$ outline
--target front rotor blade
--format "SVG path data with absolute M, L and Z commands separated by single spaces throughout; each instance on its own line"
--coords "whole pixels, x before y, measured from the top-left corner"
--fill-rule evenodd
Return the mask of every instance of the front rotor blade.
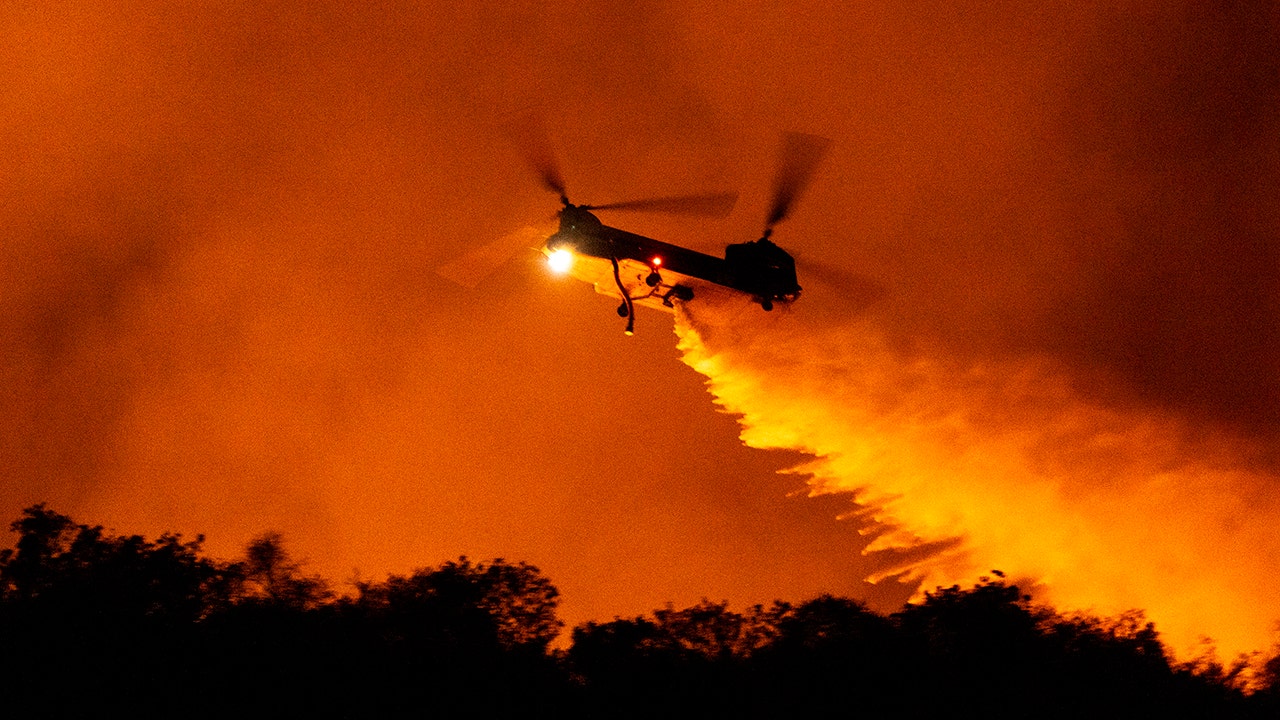
M 532 113 L 519 117 L 506 125 L 507 134 L 540 180 L 545 188 L 559 195 L 563 200 L 566 196 L 566 188 L 555 157 L 550 139 L 540 115 Z
M 829 139 L 814 135 L 792 132 L 784 133 L 778 170 L 775 183 L 773 203 L 766 224 L 769 228 L 787 217 L 794 202 L 812 179 L 814 171 L 824 155 L 830 143 Z
M 714 193 L 698 195 L 660 197 L 589 206 L 589 210 L 621 210 L 710 217 L 726 217 L 732 210 L 738 198 L 737 193 Z
M 475 247 L 453 262 L 436 268 L 437 274 L 466 288 L 474 288 L 487 277 L 523 250 L 540 247 L 555 230 L 554 226 L 536 227 L 531 225 L 519 229 L 486 244 Z

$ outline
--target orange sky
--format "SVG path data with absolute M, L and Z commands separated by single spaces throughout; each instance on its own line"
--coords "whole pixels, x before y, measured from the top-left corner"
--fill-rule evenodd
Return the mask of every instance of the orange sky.
M 277 529 L 313 567 L 337 578 L 404 570 L 464 554 L 525 560 L 541 566 L 563 591 L 568 621 L 722 597 L 739 603 L 868 590 L 860 580 L 880 567 L 863 549 L 846 495 L 804 499 L 804 477 L 774 473 L 806 460 L 801 453 L 744 448 L 737 418 L 718 412 L 702 376 L 683 362 L 668 316 L 646 312 L 627 339 L 607 299 L 544 272 L 532 251 L 513 259 L 474 291 L 447 284 L 432 271 L 475 246 L 550 217 L 556 206 L 501 138 L 503 120 L 532 109 L 547 119 L 573 198 L 587 202 L 735 187 L 743 196 L 726 222 L 615 215 L 618 226 L 710 252 L 757 236 L 764 217 L 778 131 L 792 129 L 832 137 L 832 151 L 777 241 L 835 272 L 800 274 L 806 293 L 793 315 L 809 340 L 867 327 L 899 370 L 921 362 L 996 373 L 989 386 L 939 397 L 935 414 L 983 407 L 1008 378 L 1039 362 L 1093 420 L 1187 428 L 1189 443 L 1262 497 L 1274 489 L 1280 394 L 1280 267 L 1278 255 L 1280 20 L 1273 4 L 940 3 L 904 10 L 899 3 L 472 3 L 426 8 L 413 4 L 151 2 L 11 4 L 0 12 L 0 372 L 3 376 L 0 505 L 12 516 L 34 501 L 125 532 L 205 532 L 212 550 L 230 556 L 254 533 Z M 1102 496 L 1098 454 L 1057 453 L 1045 492 Z M 981 448 L 1055 407 L 1043 397 L 972 445 Z M 768 398 L 771 367 L 732 345 L 716 348 L 740 359 Z M 983 480 L 974 476 L 956 502 L 971 523 Z M 929 472 L 971 473 L 943 452 Z M 834 276 L 874 294 L 842 292 L 816 280 Z M 1105 505 L 1081 514 L 1087 521 L 1125 510 Z M 820 444 L 800 437 L 780 447 L 812 451 Z

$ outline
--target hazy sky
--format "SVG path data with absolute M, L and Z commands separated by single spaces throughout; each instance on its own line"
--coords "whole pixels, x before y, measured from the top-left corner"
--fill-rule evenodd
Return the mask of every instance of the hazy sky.
M 562 588 L 570 622 L 711 597 L 740 603 L 869 590 L 862 577 L 888 566 L 882 556 L 865 557 L 849 494 L 807 498 L 806 475 L 776 475 L 818 453 L 836 461 L 859 457 L 849 439 L 883 439 L 880 464 L 816 468 L 815 488 L 863 491 L 862 500 L 919 541 L 972 549 L 974 568 L 1000 563 L 1052 586 L 1054 571 L 1084 588 L 1096 546 L 1040 548 L 1074 560 L 1048 568 L 977 526 L 1007 525 L 985 513 L 1061 504 L 1058 527 L 1108 528 L 1188 516 L 1206 496 L 1231 499 L 1208 523 L 1221 530 L 1177 558 L 1243 557 L 1232 599 L 1270 595 L 1277 541 L 1267 497 L 1276 489 L 1280 396 L 1280 14 L 1274 3 L 736 3 L 81 2 L 9 3 L 0 13 L 0 417 L 0 505 L 12 518 L 34 501 L 123 532 L 205 532 L 212 550 L 231 556 L 255 533 L 277 529 L 314 568 L 338 579 L 406 570 L 464 554 L 536 563 Z M 473 290 L 446 283 L 433 271 L 478 245 L 550 219 L 557 207 L 502 136 L 503 123 L 530 110 L 545 118 L 573 199 L 588 202 L 731 188 L 742 198 L 724 222 L 615 214 L 607 222 L 708 252 L 759 236 L 780 130 L 829 136 L 832 150 L 776 240 L 799 255 L 805 295 L 789 313 L 695 313 L 678 349 L 670 315 L 641 311 L 637 337 L 624 338 L 611 300 L 546 273 L 532 249 L 518 254 Z M 1176 578 L 1151 571 L 1142 591 L 1071 600 L 1147 604 Z M 816 399 L 831 405 L 831 439 L 809 424 Z M 1132 536 L 1096 531 L 1113 555 Z M 984 483 L 999 471 L 1039 481 Z M 1149 508 L 1125 505 L 1133 498 L 1167 497 Z

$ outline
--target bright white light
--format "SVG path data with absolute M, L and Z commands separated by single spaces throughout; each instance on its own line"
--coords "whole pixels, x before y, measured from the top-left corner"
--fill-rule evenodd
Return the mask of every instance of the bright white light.
M 557 249 L 548 256 L 548 263 L 551 269 L 557 273 L 564 273 L 568 271 L 572 265 L 573 261 L 573 256 L 572 252 L 566 249 Z

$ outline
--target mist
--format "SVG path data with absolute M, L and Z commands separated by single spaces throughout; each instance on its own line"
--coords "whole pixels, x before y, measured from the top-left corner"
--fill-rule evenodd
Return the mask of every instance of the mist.
M 937 4 L 933 6 L 705 3 L 476 3 L 460 6 L 136 2 L 15 5 L 0 13 L 0 233 L 1 506 L 13 517 L 34 501 L 110 527 L 209 534 L 211 550 L 228 556 L 261 531 L 278 530 L 328 576 L 376 575 L 467 553 L 533 561 L 562 585 L 569 619 L 639 612 L 708 595 L 752 602 L 827 592 L 881 593 L 861 580 L 899 572 L 933 583 L 999 567 L 1026 575 L 1068 602 L 1145 606 L 1159 622 L 1185 612 L 1156 604 L 1197 567 L 1224 566 L 1202 589 L 1240 600 L 1263 596 L 1275 543 L 1266 527 L 1276 470 L 1280 289 L 1277 285 L 1277 13 L 1269 4 Z M 556 208 L 500 133 L 503 120 L 532 110 L 545 117 L 574 199 L 589 202 L 733 188 L 742 192 L 735 214 L 721 224 L 619 214 L 611 224 L 708 252 L 760 236 L 779 131 L 796 130 L 832 138 L 831 154 L 775 240 L 799 257 L 804 295 L 788 315 L 693 308 L 675 349 L 664 314 L 643 314 L 637 338 L 623 338 L 608 300 L 544 276 L 529 248 L 471 291 L 442 283 L 434 271 L 481 244 L 548 220 Z M 1182 626 L 1236 649 L 1269 630 L 1266 602 L 1236 630 L 1188 619 Z M 1032 549 L 1008 514 L 1039 508 L 1061 528 Z M 1137 592 L 1115 565 L 1095 573 L 1096 557 L 1149 547 Z M 722 407 L 743 415 L 746 433 L 707 399 L 704 373 Z M 859 493 L 806 500 L 806 472 L 815 488 Z M 861 511 L 891 526 L 860 537 Z M 800 474 L 775 474 L 817 456 Z
M 725 410 L 740 416 L 748 447 L 797 450 L 816 458 L 792 469 L 809 477 L 813 492 L 850 494 L 857 503 L 847 513 L 872 540 L 865 553 L 877 568 L 870 580 L 919 582 L 921 590 L 966 583 L 995 569 L 1015 578 L 1040 599 L 1057 607 L 1116 615 L 1134 609 L 1146 611 L 1174 650 L 1189 656 L 1203 650 L 1206 639 L 1227 657 L 1269 648 L 1280 612 L 1269 576 L 1280 554 L 1273 529 L 1280 512 L 1273 495 L 1276 473 L 1257 469 L 1258 449 L 1243 441 L 1205 433 L 1164 412 L 1117 409 L 1077 393 L 1064 369 L 1042 358 L 974 364 L 899 352 L 865 322 L 832 327 L 797 313 L 781 321 L 725 327 L 699 313 L 683 321 L 681 333 L 686 362 L 706 375 L 711 393 Z

